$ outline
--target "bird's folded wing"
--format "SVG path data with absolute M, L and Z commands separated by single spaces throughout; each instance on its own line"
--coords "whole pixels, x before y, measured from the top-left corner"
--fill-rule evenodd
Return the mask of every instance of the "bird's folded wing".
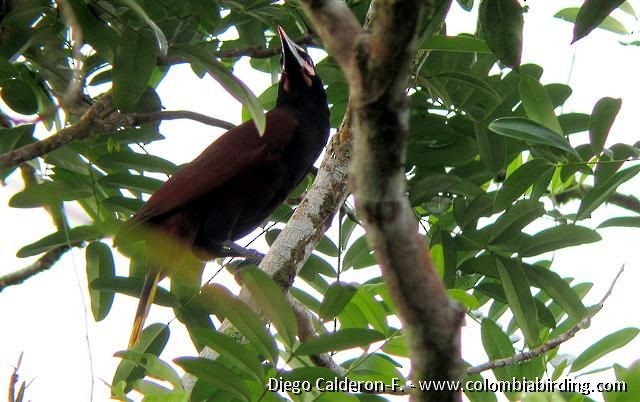
M 253 121 L 248 121 L 230 130 L 211 144 L 195 159 L 184 167 L 163 184 L 149 199 L 142 208 L 129 222 L 134 226 L 169 212 L 186 204 L 216 189 L 246 170 L 258 166 L 269 154 L 270 150 L 282 148 L 290 142 L 296 130 L 298 123 L 293 115 L 285 110 L 276 108 L 266 113 L 266 127 L 264 135 L 260 137 Z

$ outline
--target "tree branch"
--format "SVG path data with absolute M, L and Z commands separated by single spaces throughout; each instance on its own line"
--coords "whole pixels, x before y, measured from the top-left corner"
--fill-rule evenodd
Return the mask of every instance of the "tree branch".
M 61 130 L 45 139 L 31 143 L 9 152 L 0 155 L 0 169 L 12 168 L 24 162 L 44 155 L 72 142 L 82 140 L 97 135 L 117 132 L 118 129 L 135 127 L 148 122 L 179 119 L 190 119 L 210 126 L 228 129 L 235 127 L 232 123 L 190 111 L 160 111 L 154 112 L 121 114 L 111 107 L 110 100 L 103 99 L 96 102 L 82 117 L 78 122 Z
M 613 280 L 608 290 L 599 303 L 596 308 L 573 327 L 566 332 L 533 349 L 508 357 L 487 362 L 476 366 L 470 367 L 465 370 L 466 374 L 475 374 L 492 369 L 514 365 L 518 363 L 532 359 L 552 350 L 574 337 L 576 333 L 585 328 L 589 327 L 591 319 L 601 310 L 605 302 L 612 293 L 614 286 L 624 270 L 624 266 L 622 266 Z
M 40 257 L 36 262 L 29 266 L 20 270 L 4 275 L 0 277 L 0 292 L 9 286 L 17 285 L 39 273 L 49 269 L 58 261 L 60 257 L 70 249 L 70 246 L 64 245 L 50 250 Z
M 408 120 L 406 90 L 410 68 L 415 52 L 417 35 L 424 14 L 427 22 L 441 24 L 434 18 L 443 18 L 446 12 L 437 17 L 437 11 L 448 8 L 449 0 L 378 0 L 374 3 L 375 15 L 370 31 L 364 33 L 344 3 L 337 0 L 304 0 L 303 5 L 317 32 L 348 78 L 354 118 L 354 152 L 351 183 L 358 213 L 363 220 L 367 235 L 399 313 L 411 350 L 412 380 L 458 380 L 462 373 L 459 342 L 462 310 L 450 300 L 428 254 L 406 195 L 405 161 L 408 132 Z M 435 399 L 443 401 L 460 400 L 459 393 L 441 391 Z M 412 400 L 433 400 L 433 395 L 417 391 L 412 394 Z

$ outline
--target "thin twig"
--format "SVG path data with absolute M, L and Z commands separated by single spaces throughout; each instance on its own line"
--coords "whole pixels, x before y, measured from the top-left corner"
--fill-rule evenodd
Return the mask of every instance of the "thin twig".
M 245 56 L 253 58 L 268 58 L 278 55 L 281 51 L 281 46 L 276 46 L 271 48 L 255 47 L 221 50 L 213 53 L 214 57 L 221 58 L 236 58 Z M 158 65 L 164 66 L 168 66 L 190 62 L 190 60 L 180 55 L 170 55 L 158 58 Z M 296 43 L 303 46 L 311 45 L 316 35 L 309 33 L 301 36 L 295 40 Z
M 521 362 L 530 360 L 547 352 L 559 346 L 575 336 L 576 333 L 583 329 L 588 327 L 592 318 L 600 311 L 605 302 L 612 293 L 615 285 L 624 270 L 624 264 L 613 280 L 608 290 L 594 309 L 573 327 L 563 334 L 550 340 L 543 344 L 530 350 L 505 358 L 493 360 L 476 366 L 470 367 L 465 370 L 466 374 L 476 374 L 487 370 L 514 365 Z
M 181 110 L 174 111 L 160 111 L 144 113 L 133 113 L 126 115 L 132 118 L 135 126 L 146 123 L 157 121 L 184 119 L 188 119 L 196 121 L 209 126 L 217 127 L 229 130 L 237 126 L 229 122 L 191 111 Z
M 0 155 L 0 169 L 9 169 L 22 163 L 44 155 L 72 142 L 103 134 L 112 134 L 119 129 L 135 127 L 148 122 L 179 119 L 190 119 L 208 125 L 228 129 L 235 127 L 232 123 L 190 111 L 160 111 L 154 112 L 121 114 L 111 107 L 110 101 L 106 98 L 95 103 L 76 124 L 69 126 L 42 140 L 31 143 L 19 148 Z
M 606 202 L 608 203 L 628 210 L 640 214 L 640 200 L 633 196 L 614 192 L 607 198 Z M 593 187 L 588 185 L 580 185 L 554 195 L 553 197 L 558 204 L 563 204 L 575 199 L 582 199 L 587 192 L 593 189 Z
M 34 263 L 27 267 L 0 277 L 0 292 L 9 286 L 17 285 L 37 274 L 51 268 L 59 259 L 62 255 L 70 249 L 66 244 L 48 251 Z

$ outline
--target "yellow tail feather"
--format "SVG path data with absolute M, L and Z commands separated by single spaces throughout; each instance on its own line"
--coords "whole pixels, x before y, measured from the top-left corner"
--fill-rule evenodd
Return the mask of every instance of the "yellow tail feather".
M 128 347 L 131 348 L 138 342 L 144 326 L 144 323 L 147 317 L 152 303 L 153 303 L 158 283 L 160 279 L 160 272 L 156 270 L 148 272 L 145 278 L 134 320 Z

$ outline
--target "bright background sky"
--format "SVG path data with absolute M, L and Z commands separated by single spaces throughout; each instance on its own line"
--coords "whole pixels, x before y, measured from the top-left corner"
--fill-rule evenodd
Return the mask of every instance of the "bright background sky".
M 92 375 L 94 380 L 93 401 L 108 401 L 109 391 L 102 381 L 110 382 L 119 359 L 112 357 L 113 353 L 126 347 L 137 299 L 117 294 L 109 318 L 95 324 L 89 310 L 83 249 L 72 249 L 49 271 L 38 275 L 19 286 L 9 287 L 0 293 L 0 394 L 5 394 L 9 379 L 20 352 L 25 352 L 20 373 L 22 379 L 33 382 L 27 391 L 27 398 L 36 401 L 87 401 L 90 397 Z M 552 18 L 553 14 L 564 7 L 578 5 L 576 1 L 529 0 L 530 11 L 525 17 L 524 49 L 523 60 L 544 66 L 543 83 L 568 83 L 574 91 L 563 111 L 590 112 L 596 101 L 603 96 L 623 98 L 622 108 L 607 142 L 607 147 L 619 141 L 632 144 L 640 139 L 640 94 L 637 81 L 640 48 L 618 45 L 619 36 L 598 30 L 570 47 L 572 25 Z M 585 302 L 596 303 L 607 290 L 618 269 L 624 264 L 625 271 L 604 309 L 594 320 L 590 327 L 562 346 L 561 352 L 577 355 L 599 338 L 621 328 L 640 325 L 637 294 L 640 281 L 640 260 L 637 256 L 638 233 L 635 229 L 607 228 L 598 231 L 605 240 L 594 244 L 562 250 L 554 255 L 554 268 L 562 275 L 595 284 Z M 211 79 L 198 80 L 187 66 L 175 66 L 157 90 L 167 110 L 191 110 L 238 123 L 240 119 L 240 105 Z M 14 174 L 0 191 L 0 275 L 28 265 L 35 258 L 17 259 L 14 254 L 19 248 L 54 231 L 48 215 L 40 209 L 12 209 L 7 206 L 8 199 L 23 186 L 18 174 Z M 168 139 L 146 148 L 152 153 L 158 153 L 179 164 L 190 160 L 223 131 L 185 120 L 162 123 L 161 131 Z M 479 327 L 469 320 L 463 331 L 463 357 L 475 365 L 487 361 L 479 341 Z M 195 353 L 183 327 L 175 322 L 171 325 L 172 337 L 162 357 L 166 360 Z M 601 367 L 617 362 L 627 366 L 640 356 L 640 339 L 636 339 L 623 349 L 604 358 L 591 367 Z M 472 32 L 475 26 L 475 16 L 460 10 L 455 1 L 448 22 L 449 33 Z M 269 85 L 269 77 L 249 69 L 246 62 L 236 72 L 258 94 Z M 614 207 L 605 207 L 583 224 L 594 227 L 611 216 L 627 216 L 632 214 Z M 154 305 L 147 323 L 168 321 L 174 316 L 171 310 Z M 637 179 L 620 187 L 619 192 L 640 196 L 640 183 Z M 74 224 L 87 223 L 79 209 L 71 206 L 67 211 Z M 612 378 L 610 370 L 581 379 L 595 381 Z M 128 270 L 128 260 L 117 259 L 117 272 L 124 276 Z M 625 21 L 632 30 L 638 27 L 638 22 L 627 16 Z M 630 2 L 640 12 L 640 0 Z M 568 208 L 576 209 L 578 204 L 570 204 Z

